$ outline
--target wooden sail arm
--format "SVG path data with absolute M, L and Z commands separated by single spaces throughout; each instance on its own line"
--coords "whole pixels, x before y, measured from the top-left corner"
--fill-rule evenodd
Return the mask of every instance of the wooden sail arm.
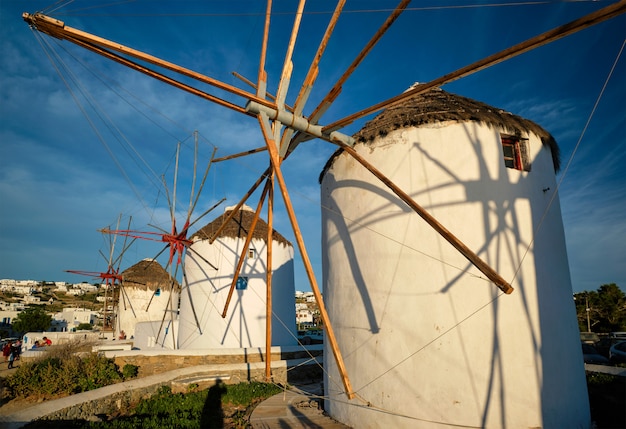
M 330 90 L 314 110 L 309 117 L 310 124 L 317 124 L 319 120 L 326 111 L 338 97 L 342 90 L 343 85 L 367 56 L 382 37 L 395 21 L 399 17 L 409 4 L 411 0 L 402 0 L 377 31 Z M 291 140 L 286 152 L 291 152 L 302 142 L 315 137 L 302 132 L 297 132 Z
M 260 198 L 253 218 L 248 231 L 233 277 L 226 300 L 222 314 L 221 313 L 222 319 L 226 317 L 228 308 L 242 268 L 247 255 L 250 244 L 252 240 L 262 207 L 268 192 L 269 182 L 267 181 Z M 271 241 L 266 245 L 271 246 Z
M 106 284 L 114 284 L 122 281 L 122 275 L 120 274 L 111 267 L 110 267 L 109 271 L 105 272 L 95 272 L 75 270 L 65 270 L 65 272 L 96 278 L 99 278 L 105 281 Z
M 228 160 L 236 158 L 253 154 L 265 151 L 267 150 L 267 146 L 265 146 L 253 149 L 247 151 L 229 155 L 218 158 L 215 158 L 213 161 L 214 163 Z
M 325 51 L 331 36 L 338 21 L 346 1 L 347 0 L 339 0 L 313 59 L 297 97 L 294 107 L 294 114 L 298 115 L 302 115 L 303 110 L 315 82 L 319 73 L 319 64 Z M 289 150 L 290 144 L 294 130 L 290 128 L 285 128 L 282 135 L 279 146 L 280 148 L 280 157 L 284 158 Z
M 77 45 L 118 63 L 139 72 L 177 88 L 227 108 L 244 114 L 248 114 L 244 108 L 240 106 L 205 92 L 144 66 L 124 57 L 109 51 L 99 46 L 88 43 L 78 39 L 67 38 L 67 40 Z
M 408 195 L 381 172 L 363 158 L 351 147 L 343 145 L 343 149 L 389 188 L 421 217 L 447 241 L 493 282 L 505 293 L 509 294 L 513 292 L 513 287 L 505 280 L 492 268 L 447 229 Z
M 215 231 L 209 239 L 209 244 L 212 244 L 226 227 L 241 207 L 267 177 L 270 171 L 270 166 L 261 175 L 244 196 L 240 200 L 235 207 L 231 210 L 223 221 L 222 225 Z
M 271 0 L 267 0 L 264 29 L 261 49 L 259 63 L 258 78 L 258 82 L 255 89 L 258 97 L 262 98 L 266 98 L 267 84 L 267 73 L 265 69 L 265 65 L 267 52 L 267 48 L 269 36 L 272 2 Z
M 63 21 L 58 20 L 40 13 L 31 14 L 24 12 L 22 17 L 32 28 L 56 38 L 69 41 L 73 43 L 80 41 L 106 49 L 118 52 L 175 72 L 244 98 L 248 100 L 252 100 L 269 107 L 275 107 L 274 103 L 256 95 L 202 74 L 180 66 L 148 54 L 106 39 L 65 25 Z
M 311 114 L 310 117 L 311 122 L 316 123 L 341 92 L 343 85 L 382 37 L 409 4 L 411 0 L 402 0 L 362 50 L 324 98 Z
M 430 82 L 417 86 L 413 89 L 403 93 L 323 127 L 324 134 L 345 127 L 354 121 L 368 115 L 399 103 L 416 95 L 424 93 L 435 87 L 441 86 L 472 74 L 519 55 L 607 20 L 626 12 L 626 0 L 620 1 L 583 17 L 534 37 L 455 71 L 447 74 Z M 315 120 L 315 114 L 310 117 L 311 122 Z
M 326 330 L 329 346 L 333 354 L 348 399 L 353 399 L 355 394 L 348 376 L 344 361 L 337 342 L 322 296 L 308 254 L 286 186 L 280 167 L 281 161 L 275 143 L 271 139 L 271 129 L 268 118 L 264 113 L 259 113 L 258 120 L 270 155 L 271 165 L 283 199 L 292 227 L 304 266 L 314 295 L 319 308 L 320 314 Z

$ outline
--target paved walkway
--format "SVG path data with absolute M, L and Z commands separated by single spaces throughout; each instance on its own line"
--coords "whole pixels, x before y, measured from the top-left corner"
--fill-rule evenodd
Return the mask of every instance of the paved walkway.
M 251 423 L 254 429 L 350 429 L 346 426 L 336 422 L 324 414 L 316 399 L 321 393 L 319 385 L 308 385 L 298 389 L 289 390 L 272 397 L 257 406 L 251 415 Z M 189 367 L 151 376 L 145 377 L 58 399 L 32 405 L 10 414 L 2 414 L 0 409 L 0 429 L 17 429 L 36 419 L 79 404 L 100 399 L 119 392 L 160 384 L 166 383 L 197 374 L 202 371 L 202 367 Z
M 275 395 L 258 405 L 251 414 L 250 423 L 254 429 L 349 429 L 349 427 L 334 420 L 322 412 L 321 403 L 318 399 L 322 395 L 320 384 L 303 386 Z

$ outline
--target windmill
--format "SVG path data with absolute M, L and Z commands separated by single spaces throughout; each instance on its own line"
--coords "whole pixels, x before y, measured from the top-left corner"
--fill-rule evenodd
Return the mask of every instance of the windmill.
M 214 148 L 200 181 L 197 183 L 198 176 L 197 172 L 199 155 L 198 133 L 194 131 L 193 166 L 190 190 L 189 204 L 183 218 L 183 226 L 179 229 L 177 222 L 177 211 L 176 206 L 177 200 L 179 172 L 179 163 L 181 152 L 181 143 L 177 144 L 174 161 L 173 182 L 171 192 L 165 177 L 161 178 L 166 195 L 171 225 L 168 231 L 157 225 L 150 225 L 157 231 L 144 231 L 125 229 L 106 230 L 107 233 L 137 239 L 163 243 L 162 249 L 143 268 L 147 270 L 152 263 L 157 264 L 156 260 L 163 253 L 167 251 L 167 260 L 164 269 L 169 272 L 168 299 L 155 338 L 161 338 L 161 334 L 166 323 L 173 327 L 177 312 L 178 298 L 172 294 L 179 289 L 177 279 L 180 269 L 184 263 L 184 257 L 191 243 L 188 237 L 190 229 L 199 221 L 222 203 L 224 199 L 220 200 L 200 215 L 192 219 L 212 164 L 217 148 Z M 143 311 L 148 312 L 157 293 L 160 293 L 160 289 L 155 287 Z M 172 333 L 172 347 L 176 349 L 176 337 L 172 328 L 167 330 Z M 191 309 L 197 326 L 200 329 L 195 312 L 195 308 L 192 303 Z M 183 289 L 189 291 L 185 284 L 183 275 Z M 200 256 L 206 263 L 212 264 Z
M 66 270 L 66 272 L 100 279 L 104 285 L 105 289 L 103 317 L 103 331 L 114 330 L 114 325 L 115 315 L 107 316 L 109 300 L 111 300 L 114 308 L 121 300 L 124 307 L 128 306 L 133 311 L 132 304 L 123 286 L 123 280 L 120 271 L 121 262 L 125 253 L 135 241 L 134 237 L 129 243 L 125 236 L 121 251 L 116 253 L 116 249 L 117 236 L 109 234 L 110 226 L 100 230 L 104 237 L 108 237 L 108 256 L 100 250 L 98 251 L 107 263 L 107 270 L 104 272 L 95 272 L 75 270 Z M 115 229 L 120 229 L 120 225 L 123 215 L 119 215 Z M 129 217 L 128 229 L 133 219 Z
M 354 121 L 386 108 L 392 107 L 412 97 L 477 72 L 498 63 L 623 13 L 626 9 L 626 2 L 622 1 L 599 10 L 570 23 L 547 32 L 424 84 L 417 85 L 413 89 L 329 124 L 319 125 L 322 115 L 337 98 L 344 83 L 357 68 L 385 32 L 406 8 L 409 2 L 401 2 L 329 92 L 309 115 L 304 116 L 302 112 L 318 73 L 318 65 L 345 3 L 340 1 L 323 36 L 294 106 L 287 106 L 285 101 L 292 73 L 292 57 L 305 3 L 299 3 L 275 99 L 267 91 L 267 76 L 265 65 L 272 4 L 268 3 L 257 81 L 254 85 L 256 92 L 249 92 L 143 53 L 65 26 L 62 22 L 44 16 L 24 14 L 24 19 L 40 31 L 71 42 L 229 109 L 257 119 L 266 145 L 270 165 L 262 177 L 253 185 L 252 192 L 264 182 L 268 193 L 270 202 L 274 181 L 278 183 L 312 289 L 320 307 L 321 315 L 327 328 L 327 340 L 340 371 L 347 398 L 352 399 L 354 395 L 332 327 L 306 249 L 281 168 L 282 164 L 301 142 L 315 138 L 327 141 L 338 146 L 374 174 L 377 178 L 442 236 L 504 293 L 508 294 L 513 291 L 512 286 L 400 188 L 352 149 L 354 140 L 338 130 Z M 166 75 L 139 65 L 131 57 L 199 81 L 242 98 L 246 102 L 243 106 L 220 98 L 173 79 Z M 240 201 L 241 206 L 249 196 L 251 192 Z

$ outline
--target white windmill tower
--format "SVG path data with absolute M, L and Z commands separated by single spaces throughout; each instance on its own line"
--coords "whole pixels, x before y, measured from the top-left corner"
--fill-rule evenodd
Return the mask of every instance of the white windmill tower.
M 551 426 L 576 427 L 590 420 L 582 360 L 564 358 L 578 353 L 581 344 L 573 305 L 563 226 L 554 176 L 559 165 L 557 144 L 547 132 L 532 122 L 477 101 L 434 89 L 379 114 L 357 133 L 353 155 L 339 149 L 322 173 L 323 230 L 325 299 L 354 389 L 364 398 L 382 395 L 387 413 L 346 401 L 342 388 L 331 381 L 340 375 L 332 359 L 325 358 L 330 414 L 349 425 L 362 428 L 363 422 L 376 420 L 376 427 L 414 427 L 416 418 L 423 427 L 450 426 L 477 427 L 524 427 Z M 461 240 L 502 275 L 516 284 L 515 294 L 505 297 L 493 289 L 481 272 L 455 248 L 455 239 Z M 454 232 L 454 238 L 405 208 L 404 197 L 424 201 L 424 216 L 434 216 Z M 376 175 L 385 174 L 394 184 L 389 190 Z M 410 419 L 404 412 L 409 409 L 421 410 Z
M 264 347 L 266 343 L 266 328 L 269 322 L 272 345 L 288 346 L 296 344 L 294 272 L 293 260 L 294 252 L 292 244 L 275 230 L 270 232 L 265 221 L 256 216 L 251 208 L 244 206 L 237 210 L 233 207 L 226 208 L 224 214 L 197 231 L 191 238 L 192 243 L 186 256 L 184 268 L 184 287 L 189 291 L 181 296 L 179 339 L 179 349 L 203 349 Z M 268 295 L 267 268 L 268 246 L 271 247 L 272 269 L 272 293 Z M 199 327 L 191 316 L 195 312 L 199 320 Z M 272 314 L 272 320 L 267 320 L 267 314 Z M 232 273 L 240 273 L 235 278 Z
M 157 346 L 171 348 L 175 348 L 175 323 L 180 292 L 180 284 L 154 259 L 143 259 L 122 272 L 122 283 L 124 291 L 123 299 L 118 300 L 116 312 L 116 331 L 122 339 L 136 339 L 140 341 L 134 345 L 140 348 Z

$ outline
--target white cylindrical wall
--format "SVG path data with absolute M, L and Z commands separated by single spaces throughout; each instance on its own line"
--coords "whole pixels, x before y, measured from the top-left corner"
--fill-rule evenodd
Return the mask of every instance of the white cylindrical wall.
M 225 319 L 222 315 L 236 267 L 245 239 L 225 237 L 220 237 L 211 244 L 206 240 L 200 240 L 193 243 L 185 258 L 185 276 L 182 287 L 179 335 L 179 349 L 265 347 L 266 331 L 266 273 L 267 267 L 265 241 L 257 239 L 251 241 L 250 248 L 253 252 L 252 257 L 246 257 L 240 276 L 248 278 L 246 290 L 234 290 Z M 272 345 L 296 345 L 294 272 L 293 263 L 293 247 L 273 241 L 272 254 Z
M 327 411 L 336 419 L 354 428 L 529 427 L 588 428 L 590 420 L 585 377 L 569 274 L 564 235 L 551 153 L 533 133 L 527 137 L 533 168 L 528 172 L 505 168 L 499 131 L 486 125 L 472 122 L 427 125 L 397 130 L 369 144 L 356 144 L 355 149 L 417 202 L 516 288 L 510 296 L 503 293 L 383 184 L 345 152 L 336 158 L 322 178 L 323 295 L 356 398 L 348 401 L 330 348 L 325 348 Z
M 155 327 L 152 335 L 156 337 L 162 337 L 163 333 L 159 334 L 159 331 L 171 330 L 170 326 L 177 319 L 179 292 L 170 288 L 154 290 L 150 288 L 134 287 L 124 287 L 121 293 L 116 311 L 116 336 L 119 336 L 122 331 L 126 334 L 126 338 L 130 339 L 135 336 L 137 323 L 150 322 L 156 322 L 150 325 Z M 167 347 L 175 348 L 171 340 Z

